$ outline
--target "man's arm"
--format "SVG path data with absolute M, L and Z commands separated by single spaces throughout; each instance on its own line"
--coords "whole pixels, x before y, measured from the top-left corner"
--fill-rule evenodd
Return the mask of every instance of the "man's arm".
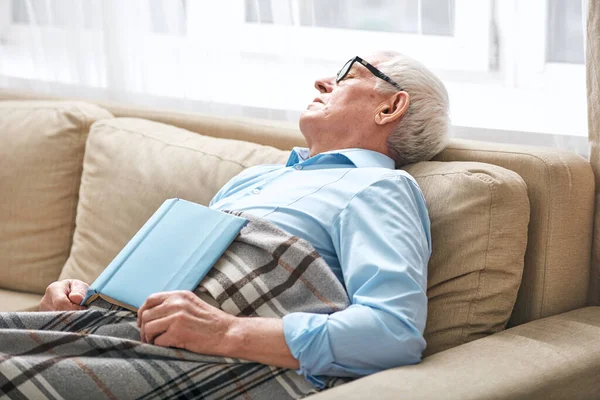
M 274 318 L 237 318 L 237 323 L 233 325 L 231 338 L 233 346 L 231 353 L 235 357 L 255 361 L 260 363 L 293 369 L 298 369 L 300 366 L 299 361 L 293 357 L 285 340 L 282 320 Z
M 206 303 L 189 291 L 175 291 L 152 294 L 138 311 L 138 325 L 141 329 L 141 341 L 162 346 L 177 347 L 204 354 L 239 358 L 280 367 L 298 369 L 300 364 L 292 355 L 286 343 L 283 330 L 283 321 L 275 318 L 243 317 L 235 317 Z
M 305 313 L 291 313 L 283 317 L 286 341 L 293 355 L 300 361 L 301 371 L 314 385 L 323 385 L 322 375 L 358 377 L 393 367 L 419 362 L 425 346 L 424 333 L 427 308 L 427 265 L 430 254 L 430 228 L 425 202 L 419 188 L 408 176 L 399 175 L 378 180 L 354 196 L 332 226 L 332 239 L 341 264 L 344 281 L 352 305 L 345 310 L 329 315 Z

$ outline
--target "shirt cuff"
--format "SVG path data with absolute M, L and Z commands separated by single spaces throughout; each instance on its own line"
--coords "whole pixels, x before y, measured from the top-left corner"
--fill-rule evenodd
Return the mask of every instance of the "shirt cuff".
M 303 375 L 314 386 L 320 389 L 324 389 L 325 377 L 319 375 L 328 370 L 334 361 L 333 355 L 329 341 L 329 337 L 327 329 L 327 323 L 329 316 L 324 314 L 318 314 L 297 312 L 288 314 L 283 317 L 284 336 L 287 344 L 292 354 L 300 363 L 300 369 L 296 372 Z

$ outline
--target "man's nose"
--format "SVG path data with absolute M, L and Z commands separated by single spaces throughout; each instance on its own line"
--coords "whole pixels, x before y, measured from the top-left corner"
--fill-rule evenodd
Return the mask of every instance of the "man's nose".
M 315 81 L 315 87 L 319 92 L 324 93 L 328 93 L 332 91 L 333 89 L 334 82 L 334 78 L 332 77 L 328 77 L 326 78 L 322 78 Z

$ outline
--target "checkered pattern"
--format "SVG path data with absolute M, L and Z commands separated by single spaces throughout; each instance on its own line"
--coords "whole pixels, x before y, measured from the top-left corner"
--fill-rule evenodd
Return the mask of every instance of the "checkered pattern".
M 0 313 L 0 393 L 10 398 L 91 399 L 99 398 L 122 399 L 138 398 L 143 399 L 185 398 L 220 399 L 239 398 L 250 399 L 282 399 L 303 397 L 316 391 L 305 379 L 294 371 L 235 359 L 203 355 L 173 348 L 167 348 L 141 343 L 135 314 L 97 299 L 88 310 L 72 312 Z M 224 310 L 235 315 L 271 317 L 280 318 L 287 313 L 300 311 L 322 313 L 330 313 L 346 308 L 349 302 L 343 287 L 317 252 L 306 242 L 282 231 L 269 223 L 244 214 L 236 213 L 248 219 L 249 223 L 195 291 L 203 297 L 207 296 Z M 348 381 L 341 378 L 328 378 L 326 386 L 331 387 Z

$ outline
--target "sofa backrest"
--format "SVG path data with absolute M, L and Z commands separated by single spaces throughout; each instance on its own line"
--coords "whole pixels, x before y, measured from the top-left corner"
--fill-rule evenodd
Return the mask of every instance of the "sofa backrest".
M 444 151 L 434 158 L 440 161 L 477 161 L 496 165 L 519 173 L 527 185 L 530 202 L 530 222 L 528 228 L 528 240 L 523 279 L 509 327 L 570 310 L 586 305 L 590 273 L 592 228 L 594 208 L 594 179 L 590 164 L 578 155 L 557 149 L 453 139 Z M 273 122 L 236 120 L 233 124 L 222 118 L 206 117 L 191 113 L 157 111 L 117 105 L 102 104 L 117 117 L 129 116 L 149 119 L 167 123 L 209 136 L 240 139 L 284 149 L 305 145 L 302 135 L 294 125 Z
M 433 254 L 428 266 L 428 312 L 425 336 L 427 343 L 426 356 L 503 330 L 512 312 L 522 275 L 529 217 L 529 205 L 526 186 L 519 174 L 494 165 L 468 162 L 424 162 L 411 165 L 409 169 L 421 187 L 429 208 L 433 246 Z M 206 205 L 216 192 L 231 178 L 247 167 L 260 164 L 284 164 L 290 152 L 250 142 L 210 137 L 164 124 L 136 118 L 115 118 L 96 122 L 91 128 L 86 146 L 73 244 L 70 256 L 61 273 L 61 279 L 76 278 L 91 283 L 111 261 L 165 199 L 178 197 Z
M 582 157 L 555 149 L 459 140 L 452 140 L 448 148 L 434 159 L 442 161 L 477 161 L 497 165 L 518 173 L 526 183 L 530 204 L 530 218 L 523 280 L 509 325 L 515 325 L 563 312 L 585 305 L 589 279 L 592 232 L 594 179 L 590 166 Z M 186 113 L 130 107 L 114 104 L 98 103 L 117 117 L 138 117 L 166 123 L 209 136 L 245 140 L 286 150 L 305 143 L 297 128 L 288 124 L 259 121 L 232 120 L 205 116 L 192 113 Z M 43 96 L 0 90 L 0 99 L 20 98 L 24 99 L 39 98 Z

